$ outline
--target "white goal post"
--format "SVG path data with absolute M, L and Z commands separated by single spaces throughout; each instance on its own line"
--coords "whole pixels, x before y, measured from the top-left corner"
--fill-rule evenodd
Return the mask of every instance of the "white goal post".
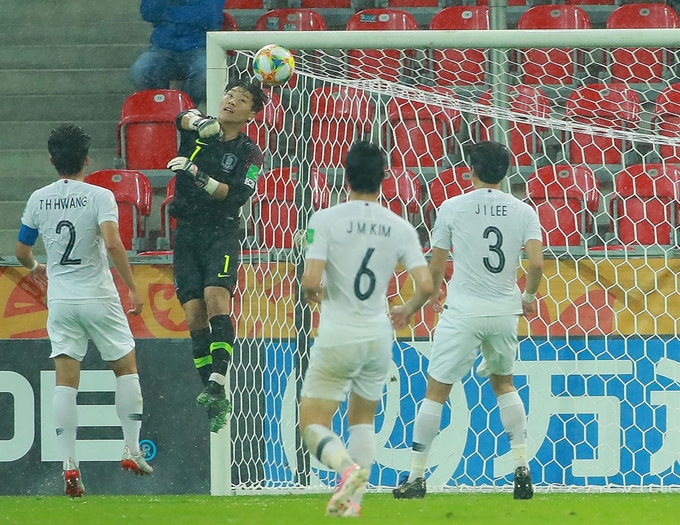
M 680 110 L 673 93 L 679 63 L 677 30 L 587 30 L 216 32 L 207 33 L 207 112 L 215 115 L 228 78 L 251 75 L 248 59 L 263 45 L 275 43 L 297 52 L 296 82 L 271 90 L 273 110 L 248 131 L 266 152 L 265 176 L 284 188 L 293 188 L 288 196 L 257 195 L 245 214 L 244 270 L 235 299 L 241 357 L 234 352 L 231 391 L 236 411 L 230 425 L 212 445 L 213 495 L 252 491 L 329 490 L 336 478 L 302 449 L 296 428 L 299 386 L 314 333 L 316 314 L 298 300 L 297 288 L 303 260 L 302 233 L 313 210 L 344 199 L 340 155 L 351 139 L 370 138 L 384 146 L 395 183 L 395 195 L 383 191 L 383 203 L 413 222 L 426 249 L 440 196 L 467 189 L 465 150 L 471 142 L 492 138 L 508 144 L 514 155 L 507 189 L 537 208 L 544 230 L 547 260 L 536 319 L 521 321 L 516 383 L 528 411 L 529 453 L 537 490 L 676 490 L 680 485 L 680 350 L 677 308 L 680 224 L 680 119 L 664 118 L 663 107 Z M 508 490 L 512 465 L 509 450 L 488 384 L 473 374 L 454 387 L 430 458 L 428 489 Z M 414 320 L 414 326 L 397 334 L 393 363 L 376 423 L 378 449 L 369 487 L 387 491 L 409 467 L 413 418 L 424 393 L 425 373 L 435 315 L 426 309 Z M 441 82 L 432 51 L 444 49 L 483 50 L 488 63 L 479 83 Z M 663 49 L 663 72 L 654 82 L 615 78 L 612 49 Z M 538 82 L 526 82 L 526 50 L 573 50 L 573 61 L 556 76 L 547 63 L 538 63 Z M 407 301 L 413 287 L 404 272 L 398 272 L 390 289 L 390 301 Z M 403 60 L 393 78 L 385 78 L 379 64 L 396 48 Z M 356 50 L 379 53 L 374 70 L 348 58 Z M 336 416 L 334 429 L 346 436 L 346 421 Z M 636 63 L 622 65 L 632 75 L 638 71 Z M 287 201 L 267 208 L 269 198 Z

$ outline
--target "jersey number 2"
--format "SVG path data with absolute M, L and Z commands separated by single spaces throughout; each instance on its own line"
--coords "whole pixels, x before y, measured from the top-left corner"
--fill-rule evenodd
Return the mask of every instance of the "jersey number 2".
M 56 233 L 60 234 L 63 228 L 67 228 L 69 233 L 69 239 L 65 250 L 60 260 L 61 265 L 81 265 L 81 259 L 71 259 L 70 256 L 75 244 L 76 238 L 76 231 L 74 226 L 69 220 L 61 220 L 56 227 Z
M 376 282 L 376 277 L 374 272 L 367 267 L 370 258 L 376 248 L 369 248 L 366 253 L 363 259 L 360 267 L 355 277 L 354 284 L 354 293 L 359 300 L 363 301 L 369 298 L 375 290 Z M 364 291 L 361 290 L 361 284 L 362 276 L 368 277 L 369 284 L 367 289 Z

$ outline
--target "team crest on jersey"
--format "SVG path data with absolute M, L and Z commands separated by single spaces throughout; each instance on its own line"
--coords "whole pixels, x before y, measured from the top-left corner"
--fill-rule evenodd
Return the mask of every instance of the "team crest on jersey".
M 237 163 L 237 158 L 234 154 L 230 153 L 226 153 L 222 158 L 221 165 L 224 171 L 232 171 Z

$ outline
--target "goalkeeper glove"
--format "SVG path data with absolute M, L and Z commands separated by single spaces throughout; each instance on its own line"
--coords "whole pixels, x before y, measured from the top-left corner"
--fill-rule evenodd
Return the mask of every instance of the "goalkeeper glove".
M 189 130 L 197 130 L 197 126 L 199 121 L 200 121 L 206 118 L 203 115 L 199 110 L 195 109 L 190 109 L 185 112 L 183 116 L 187 117 L 187 125 Z
M 223 133 L 221 127 L 219 123 L 216 119 L 210 118 L 201 118 L 196 124 L 196 129 L 198 133 L 200 138 L 218 138 L 222 137 Z
M 167 163 L 167 168 L 178 174 L 187 174 L 199 187 L 204 188 L 210 179 L 209 175 L 199 170 L 199 168 L 192 162 L 188 158 L 179 156 L 172 159 Z

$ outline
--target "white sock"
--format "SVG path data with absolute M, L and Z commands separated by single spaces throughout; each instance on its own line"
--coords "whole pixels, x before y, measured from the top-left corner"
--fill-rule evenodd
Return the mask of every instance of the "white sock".
M 115 398 L 116 411 L 121 422 L 125 443 L 129 448 L 132 454 L 136 455 L 140 454 L 139 443 L 141 428 L 141 422 L 143 410 L 143 401 L 138 374 L 130 374 L 117 377 L 117 382 Z
M 502 395 L 497 398 L 502 423 L 510 442 L 511 449 L 515 463 L 515 468 L 522 466 L 528 468 L 527 447 L 527 432 L 526 413 L 521 399 L 517 391 L 513 391 Z
M 78 425 L 77 406 L 76 401 L 78 390 L 74 388 L 66 386 L 56 386 L 54 391 L 53 404 L 54 417 L 56 432 L 56 441 L 62 457 L 64 468 L 66 468 L 67 459 L 71 458 L 77 467 L 78 463 L 75 452 L 77 427 Z
M 347 450 L 351 458 L 358 464 L 370 472 L 375 456 L 376 447 L 375 440 L 375 432 L 373 424 L 359 424 L 349 427 L 349 441 Z M 355 503 L 359 506 L 366 489 L 364 488 L 355 492 L 351 499 Z
M 425 398 L 422 402 L 415 421 L 413 435 L 413 448 L 411 456 L 411 468 L 408 481 L 412 481 L 420 477 L 424 477 L 428 458 L 432 443 L 439 431 L 443 408 L 443 404 Z
M 217 383 L 223 386 L 225 385 L 226 381 L 226 376 L 223 375 L 215 372 L 212 372 L 210 376 L 209 375 L 209 380 Z
M 303 440 L 310 453 L 314 455 L 323 463 L 340 475 L 342 475 L 354 462 L 348 453 L 339 437 L 330 429 L 320 424 L 313 424 L 306 427 L 303 433 Z

